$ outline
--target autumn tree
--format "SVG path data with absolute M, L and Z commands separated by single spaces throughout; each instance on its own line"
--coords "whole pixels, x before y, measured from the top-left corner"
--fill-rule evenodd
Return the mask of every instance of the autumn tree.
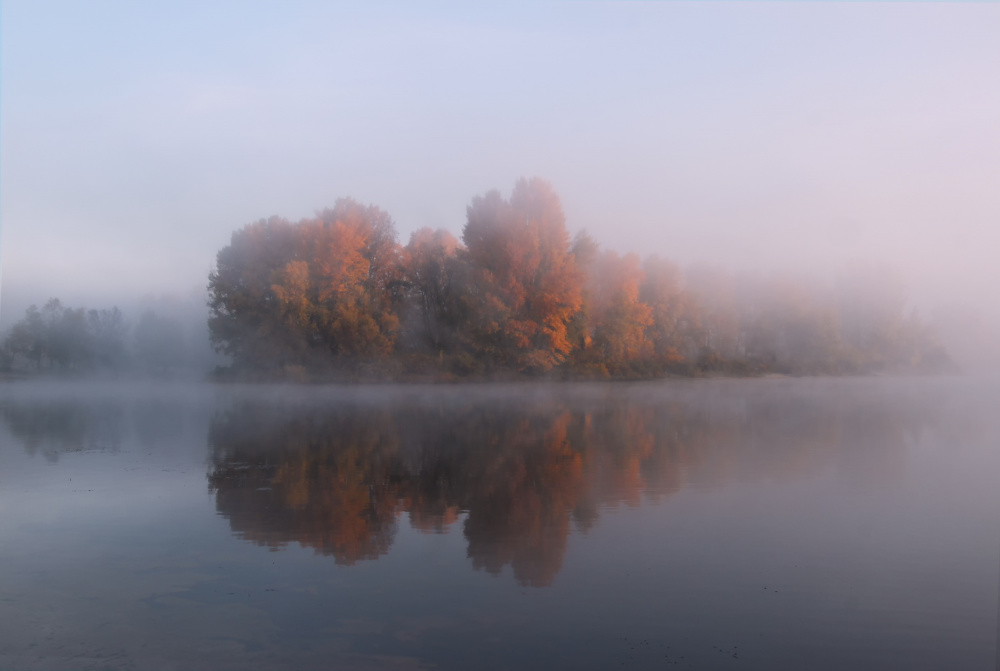
M 544 372 L 561 363 L 572 348 L 567 329 L 568 324 L 581 305 L 581 275 L 575 264 L 560 202 L 550 185 L 540 178 L 518 180 L 508 201 L 496 190 L 474 199 L 467 211 L 467 222 L 463 230 L 464 256 L 471 273 L 469 284 L 464 287 L 466 304 L 472 317 L 468 329 L 470 343 L 477 353 L 495 367 L 528 372 Z
M 350 199 L 339 199 L 333 209 L 327 209 L 319 214 L 315 236 L 313 267 L 318 270 L 317 289 L 328 346 L 342 355 L 363 358 L 383 357 L 391 353 L 399 326 L 396 310 L 402 291 L 400 272 L 400 251 L 394 224 L 388 214 L 373 206 L 365 207 Z
M 303 333 L 288 333 L 282 318 L 282 305 L 272 288 L 277 274 L 285 270 L 287 264 L 295 260 L 297 249 L 297 229 L 291 223 L 277 216 L 255 222 L 233 233 L 230 244 L 218 252 L 215 270 L 209 275 L 210 338 L 217 351 L 232 357 L 235 362 L 261 364 L 277 359 L 275 364 L 301 353 L 305 338 Z
M 456 284 L 460 279 L 457 254 L 462 245 L 451 233 L 443 229 L 422 228 L 412 234 L 408 245 L 404 248 L 402 260 L 403 274 L 408 290 L 410 343 L 411 347 L 428 349 L 433 353 L 441 353 L 454 347 L 454 337 L 460 326 L 463 315 L 458 300 L 458 289 Z
M 295 224 L 276 218 L 260 221 L 234 233 L 231 244 L 219 252 L 216 269 L 210 276 L 210 337 L 218 350 L 233 357 L 237 363 L 265 366 L 341 363 L 382 359 L 392 351 L 399 325 L 396 308 L 400 294 L 399 253 L 393 222 L 386 213 L 373 206 L 365 207 L 350 199 L 340 199 L 333 208 L 322 211 L 317 217 Z
M 671 373 L 860 372 L 869 370 L 943 367 L 948 359 L 922 320 L 908 313 L 900 282 L 876 269 L 857 267 L 834 290 L 819 281 L 731 273 L 704 265 L 684 272 L 665 259 L 604 251 L 584 232 L 570 241 L 559 199 L 548 182 L 535 178 L 518 180 L 509 198 L 494 190 L 471 200 L 460 242 L 445 230 L 418 229 L 405 248 L 398 246 L 393 222 L 382 210 L 346 199 L 296 224 L 277 218 L 258 221 L 234 233 L 230 244 L 218 253 L 217 268 L 210 276 L 210 338 L 217 350 L 233 357 L 236 367 L 277 370 L 278 374 L 308 377 L 334 369 L 360 373 L 463 376 L 490 373 L 649 376 Z M 0 348 L 0 365 L 22 358 L 37 363 L 73 360 L 59 351 L 58 337 L 30 346 L 33 319 L 47 320 L 39 310 Z M 72 330 L 82 315 L 61 313 L 60 328 Z
M 639 291 L 643 276 L 638 256 L 633 253 L 620 257 L 616 252 L 608 250 L 600 253 L 587 265 L 587 279 L 584 294 L 584 310 L 586 314 L 586 334 L 584 344 L 575 358 L 587 368 L 599 371 L 606 375 L 636 375 L 652 355 L 652 343 L 646 338 L 646 330 L 653 324 L 651 307 L 640 301 Z

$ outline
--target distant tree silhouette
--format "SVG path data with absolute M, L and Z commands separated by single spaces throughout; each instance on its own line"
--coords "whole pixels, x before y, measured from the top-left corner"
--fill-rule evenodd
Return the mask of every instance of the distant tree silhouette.
M 699 337 L 701 326 L 701 314 L 694 296 L 685 289 L 683 274 L 675 264 L 652 254 L 643 261 L 643 277 L 640 286 L 640 300 L 651 308 L 652 323 L 647 331 L 647 336 L 653 343 L 653 369 L 658 371 L 669 370 L 690 370 L 699 353 Z
M 38 371 L 44 369 L 64 371 L 80 371 L 100 369 L 122 369 L 127 363 L 126 335 L 128 327 L 120 310 L 116 307 L 109 310 L 89 310 L 64 306 L 58 298 L 52 298 L 40 309 L 33 304 L 26 310 L 25 317 L 14 325 L 1 346 L 9 368 L 22 362 Z

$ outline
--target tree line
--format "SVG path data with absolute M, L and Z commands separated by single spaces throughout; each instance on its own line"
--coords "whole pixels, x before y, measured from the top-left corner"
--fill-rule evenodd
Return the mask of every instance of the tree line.
M 405 377 L 425 375 L 438 378 L 524 375 L 599 378 L 638 378 L 669 374 L 848 373 L 911 369 L 934 370 L 949 366 L 946 353 L 917 314 L 906 310 L 907 300 L 899 282 L 878 269 L 859 266 L 836 287 L 797 278 L 737 276 L 717 269 L 697 268 L 685 272 L 665 258 L 604 250 L 584 231 L 571 238 L 558 196 L 546 181 L 519 179 L 508 199 L 495 189 L 471 201 L 460 241 L 444 229 L 415 231 L 406 246 L 400 245 L 392 219 L 384 210 L 346 199 L 296 224 L 277 216 L 252 223 L 234 233 L 209 277 L 210 339 L 217 350 L 232 357 L 232 373 L 310 379 L 331 376 Z
M 189 357 L 182 323 L 178 319 L 149 310 L 144 311 L 133 328 L 119 308 L 101 309 L 73 308 L 65 305 L 57 298 L 51 298 L 40 308 L 33 304 L 0 342 L 0 370 L 25 372 L 74 374 L 142 372 L 156 374 L 165 374 L 185 366 Z

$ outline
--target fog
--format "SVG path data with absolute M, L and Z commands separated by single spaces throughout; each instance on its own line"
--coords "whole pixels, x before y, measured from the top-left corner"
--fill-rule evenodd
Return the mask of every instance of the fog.
M 586 229 L 604 248 L 662 256 L 685 268 L 706 263 L 735 271 L 809 273 L 827 281 L 859 262 L 892 268 L 925 318 L 938 322 L 952 354 L 971 362 L 996 341 L 1000 230 L 1000 93 L 995 80 L 1000 67 L 1000 4 L 746 3 L 434 5 L 378 4 L 356 8 L 322 3 L 170 3 L 160 4 L 13 2 L 3 4 L 0 116 L 0 213 L 2 252 L 1 327 L 15 323 L 29 306 L 57 296 L 67 305 L 94 308 L 121 306 L 134 326 L 148 304 L 199 305 L 217 254 L 236 229 L 265 216 L 307 217 L 345 196 L 385 209 L 395 221 L 402 244 L 421 227 L 444 228 L 459 236 L 472 198 L 496 187 L 506 192 L 519 177 L 542 176 L 559 193 L 570 232 Z M 192 324 L 201 319 L 193 307 L 184 313 Z

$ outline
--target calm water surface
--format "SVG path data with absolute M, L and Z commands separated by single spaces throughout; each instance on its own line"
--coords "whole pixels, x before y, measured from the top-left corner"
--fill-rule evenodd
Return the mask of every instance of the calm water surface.
M 0 393 L 0 668 L 31 669 L 614 669 L 994 669 L 997 662 L 998 576 L 1000 565 L 1000 387 L 994 379 L 874 379 L 677 381 L 643 384 L 417 387 L 252 387 L 5 384 Z

